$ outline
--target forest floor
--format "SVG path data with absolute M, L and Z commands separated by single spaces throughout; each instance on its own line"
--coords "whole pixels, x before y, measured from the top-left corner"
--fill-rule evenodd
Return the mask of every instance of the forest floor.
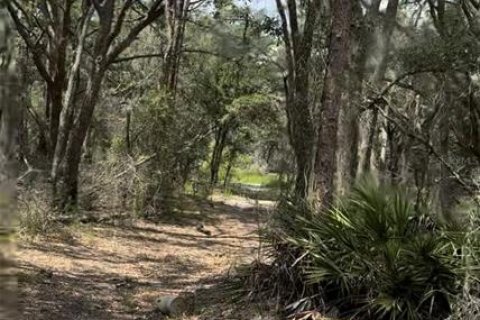
M 170 218 L 155 222 L 142 219 L 132 219 L 118 223 L 100 223 L 74 224 L 50 235 L 19 241 L 17 262 L 19 267 L 20 307 L 23 311 L 23 319 L 83 319 L 87 320 L 106 319 L 167 319 L 155 309 L 157 297 L 187 291 L 196 293 L 195 314 L 180 319 L 194 320 L 207 319 L 239 319 L 246 320 L 275 319 L 272 311 L 261 305 L 247 305 L 232 302 L 222 284 L 236 265 L 252 261 L 259 253 L 259 243 L 256 231 L 273 205 L 272 202 L 256 202 L 242 197 L 215 195 L 210 202 L 188 198 L 182 202 L 182 208 Z M 210 233 L 210 236 L 199 231 L 196 227 L 200 221 Z

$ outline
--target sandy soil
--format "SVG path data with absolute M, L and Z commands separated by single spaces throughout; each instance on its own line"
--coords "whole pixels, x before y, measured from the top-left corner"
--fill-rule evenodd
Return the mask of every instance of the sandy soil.
M 189 199 L 182 205 L 182 209 L 170 218 L 156 222 L 134 219 L 120 223 L 76 224 L 52 235 L 21 242 L 17 260 L 19 268 L 20 303 L 24 319 L 89 319 L 166 319 L 155 308 L 155 300 L 162 295 L 188 291 L 196 293 L 195 314 L 181 319 L 275 319 L 263 306 L 253 305 L 246 306 L 231 302 L 222 285 L 235 265 L 250 261 L 258 255 L 259 245 L 256 230 L 265 218 L 272 203 L 256 203 L 244 198 L 215 196 L 212 207 L 209 202 Z M 212 235 L 207 235 L 196 228 L 200 221 Z

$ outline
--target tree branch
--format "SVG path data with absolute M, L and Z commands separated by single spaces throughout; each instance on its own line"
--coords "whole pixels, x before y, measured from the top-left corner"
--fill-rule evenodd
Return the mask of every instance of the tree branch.
M 17 15 L 15 8 L 12 6 L 12 2 L 7 2 L 7 9 L 12 19 L 15 24 L 17 30 L 27 46 L 29 48 L 32 50 L 32 56 L 35 64 L 40 74 L 48 84 L 53 82 L 52 76 L 48 72 L 44 63 L 41 58 L 42 53 L 40 51 L 38 46 L 33 43 L 27 31 L 28 30 L 23 24 L 20 19 Z
M 420 135 L 414 133 L 401 125 L 397 120 L 390 116 L 380 107 L 375 105 L 376 110 L 387 120 L 393 124 L 401 131 L 405 134 L 418 141 L 425 146 L 430 153 L 434 155 L 457 181 L 468 193 L 472 195 L 475 202 L 480 205 L 480 201 L 477 197 L 479 192 L 478 187 L 475 189 L 471 187 L 471 185 L 466 182 L 453 167 L 450 163 L 449 163 L 440 155 L 430 143 L 427 139 Z
M 105 63 L 105 67 L 114 62 L 116 58 L 133 42 L 140 32 L 153 22 L 157 18 L 164 13 L 164 6 L 161 6 L 163 0 L 156 0 L 151 6 L 147 14 L 147 16 L 131 29 L 127 36 L 115 46 L 111 48 L 111 49 L 107 55 Z
M 126 14 L 128 10 L 132 5 L 133 4 L 133 0 L 126 0 L 121 10 L 114 27 L 112 32 L 109 37 L 107 44 L 109 47 L 113 41 L 120 33 Z
M 377 94 L 375 98 L 369 99 L 370 100 L 369 104 L 365 107 L 364 106 L 363 110 L 373 109 L 376 105 L 376 104 L 384 100 L 384 96 L 389 92 L 391 88 L 401 83 L 402 80 L 409 76 L 424 73 L 440 73 L 446 71 L 442 69 L 426 69 L 424 70 L 416 70 L 404 73 L 399 76 L 392 81 L 386 86 Z
M 153 53 L 151 54 L 144 54 L 122 57 L 118 58 L 113 61 L 112 64 L 130 61 L 140 59 L 158 58 L 158 57 L 162 58 L 164 57 L 164 53 Z M 192 53 L 209 55 L 214 56 L 228 60 L 231 60 L 235 58 L 215 52 L 202 49 L 197 49 L 185 48 L 181 50 L 184 53 Z

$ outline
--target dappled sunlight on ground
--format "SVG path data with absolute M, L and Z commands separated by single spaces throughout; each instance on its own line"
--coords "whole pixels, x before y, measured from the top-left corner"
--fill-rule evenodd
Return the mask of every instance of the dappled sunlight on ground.
M 250 261 L 257 256 L 259 244 L 256 231 L 273 203 L 261 203 L 234 196 L 213 195 L 212 202 L 189 200 L 179 211 L 164 221 L 156 222 L 141 220 L 132 220 L 124 224 L 88 224 L 74 225 L 57 234 L 23 242 L 18 254 L 19 278 L 24 319 L 164 319 L 154 309 L 154 301 L 162 294 L 173 294 L 185 291 L 197 292 L 197 314 L 187 319 L 247 319 L 244 314 L 237 314 L 234 307 L 228 305 L 224 294 L 215 289 L 236 264 Z M 200 221 L 211 236 L 199 232 L 196 227 Z M 273 319 L 266 316 L 257 319 Z

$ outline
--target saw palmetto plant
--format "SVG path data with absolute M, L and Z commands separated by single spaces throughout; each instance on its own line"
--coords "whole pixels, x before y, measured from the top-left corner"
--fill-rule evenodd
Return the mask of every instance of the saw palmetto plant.
M 274 248 L 288 247 L 290 252 L 295 252 L 297 259 L 290 258 L 289 272 L 295 272 L 295 276 L 288 277 L 297 279 L 295 287 L 298 291 L 298 276 L 302 279 L 306 289 L 289 305 L 295 307 L 304 306 L 306 301 L 324 305 L 335 306 L 343 317 L 358 319 L 445 319 L 451 312 L 451 305 L 463 288 L 467 276 L 475 280 L 476 268 L 466 262 L 477 248 L 476 232 L 461 232 L 445 223 L 441 223 L 428 208 L 421 212 L 412 205 L 405 191 L 378 185 L 371 181 L 365 181 L 359 185 L 331 211 L 321 214 L 298 214 L 292 219 L 294 209 L 279 208 L 283 229 L 275 234 Z M 277 265 L 289 256 L 282 252 L 275 260 Z

